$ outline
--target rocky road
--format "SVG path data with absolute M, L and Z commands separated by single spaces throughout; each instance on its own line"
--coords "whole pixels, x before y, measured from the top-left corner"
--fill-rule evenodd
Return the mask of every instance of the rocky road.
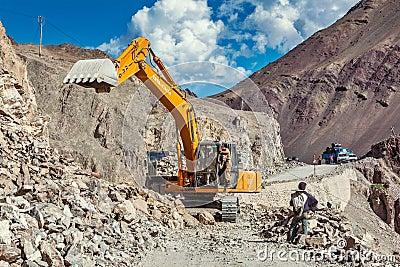
M 139 266 L 149 267 L 152 266 L 317 266 L 305 262 L 301 262 L 280 260 L 276 257 L 265 259 L 264 251 L 279 251 L 279 244 L 268 242 L 257 236 L 261 227 L 250 223 L 249 219 L 243 216 L 237 224 L 220 222 L 210 226 L 200 226 L 195 229 L 186 228 L 178 231 L 171 232 L 166 239 L 165 250 L 154 250 L 145 256 Z
M 168 232 L 164 240 L 164 247 L 150 251 L 141 258 L 139 266 L 274 266 L 365 266 L 383 266 L 397 266 L 398 262 L 394 257 L 395 252 L 391 250 L 377 254 L 376 249 L 383 246 L 371 235 L 382 237 L 382 233 L 376 233 L 361 220 L 352 220 L 358 216 L 364 216 L 353 210 L 361 200 L 351 199 L 348 211 L 337 200 L 337 196 L 344 198 L 343 192 L 350 189 L 350 179 L 358 174 L 348 170 L 352 165 L 326 165 L 316 166 L 316 176 L 313 178 L 313 165 L 291 167 L 270 177 L 274 182 L 266 186 L 259 194 L 238 194 L 241 205 L 241 212 L 237 223 L 214 222 L 187 227 Z M 290 193 L 295 189 L 299 179 L 307 181 L 309 191 L 317 196 L 321 203 L 318 210 L 308 224 L 312 236 L 302 236 L 293 244 L 286 243 L 286 237 L 288 222 L 284 223 L 290 212 L 288 205 Z M 341 256 L 356 249 L 364 250 L 371 253 L 376 258 L 354 259 L 345 259 Z M 198 218 L 203 209 L 188 208 L 185 212 Z M 217 219 L 220 211 L 208 209 Z M 388 252 L 389 258 L 383 260 L 378 257 Z M 374 214 L 369 210 L 368 215 L 377 224 Z M 327 185 L 331 188 L 326 192 L 322 190 L 321 185 Z M 326 252 L 324 260 L 318 257 Z M 348 244 L 347 250 L 340 247 Z M 289 172 L 293 178 L 288 181 Z M 304 257 L 311 254 L 315 255 L 310 258 Z M 344 183 L 348 187 L 343 189 Z M 331 209 L 327 207 L 330 202 Z M 332 250 L 334 254 L 328 254 Z
M 316 176 L 320 175 L 324 175 L 328 173 L 333 171 L 338 165 L 303 165 L 305 166 L 300 166 L 289 169 L 283 172 L 278 173 L 271 176 L 267 178 L 267 184 L 281 182 L 285 182 L 297 180 L 301 180 L 314 175 L 315 174 Z

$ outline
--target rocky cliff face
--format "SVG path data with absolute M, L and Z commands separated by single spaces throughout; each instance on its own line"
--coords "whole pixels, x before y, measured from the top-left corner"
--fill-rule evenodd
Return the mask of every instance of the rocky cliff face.
M 14 49 L 12 47 L 12 42 L 7 36 L 4 28 L 0 20 L 0 63 L 2 67 L 0 71 L 3 76 L 2 81 L 0 85 L 2 90 L 2 102 L 0 102 L 0 106 L 4 110 L 20 117 L 25 116 L 30 118 L 36 114 L 36 101 L 34 89 L 27 77 L 27 70 L 26 66 L 22 61 L 15 53 Z M 20 114 L 16 114 L 16 112 L 20 112 Z
M 313 153 L 319 154 L 328 145 L 333 142 L 339 142 L 361 155 L 367 152 L 370 146 L 388 137 L 392 126 L 400 130 L 400 119 L 398 115 L 400 100 L 399 94 L 400 86 L 399 72 L 400 50 L 400 1 L 362 0 L 348 12 L 348 14 L 328 28 L 318 32 L 277 61 L 272 63 L 250 76 L 250 79 L 256 83 L 267 99 L 281 126 L 281 133 L 286 154 L 299 156 L 306 161 L 311 161 Z M 240 103 L 233 93 L 225 92 L 214 97 L 238 108 Z M 244 81 L 231 89 L 236 93 L 245 92 L 249 81 Z
M 394 136 L 372 146 L 371 149 L 367 154 L 369 157 L 360 162 L 357 167 L 372 184 L 370 191 L 369 200 L 371 207 L 378 216 L 389 225 L 398 233 L 400 233 L 400 181 L 399 172 L 400 136 Z
M 18 58 L 8 39 L 2 36 L 0 50 L 0 236 L 0 266 L 109 266 L 113 264 L 128 265 L 136 265 L 145 252 L 155 247 L 163 247 L 163 239 L 169 228 L 181 228 L 185 226 L 183 217 L 198 221 L 186 213 L 182 202 L 173 200 L 150 191 L 141 190 L 134 186 L 123 184 L 116 185 L 110 182 L 93 177 L 74 162 L 74 159 L 60 154 L 49 143 L 47 124 L 49 117 L 36 115 L 34 98 L 30 98 L 33 88 L 26 78 L 25 66 Z M 0 23 L 0 32 L 4 33 L 4 29 Z
M 64 85 L 62 81 L 72 65 L 79 59 L 102 58 L 107 57 L 104 53 L 98 50 L 88 50 L 70 45 L 52 46 L 43 47 L 42 52 L 43 56 L 38 58 L 36 45 L 22 45 L 14 44 L 18 54 L 26 63 L 29 78 L 36 90 L 36 99 L 39 113 L 51 117 L 49 124 L 50 143 L 61 152 L 75 159 L 88 171 L 98 172 L 106 179 L 110 181 L 120 181 L 133 182 L 130 172 L 125 166 L 121 143 L 124 112 L 138 83 L 134 81 L 128 81 L 121 86 L 111 94 L 97 94 L 92 90 L 73 85 Z

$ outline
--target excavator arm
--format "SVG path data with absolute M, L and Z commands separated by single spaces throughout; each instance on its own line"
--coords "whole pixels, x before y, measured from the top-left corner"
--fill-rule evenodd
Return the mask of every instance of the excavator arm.
M 167 109 L 170 112 L 174 119 L 182 141 L 186 162 L 187 170 L 182 170 L 182 163 L 179 142 L 177 147 L 178 153 L 179 170 L 178 177 L 178 185 L 182 186 L 187 185 L 188 181 L 194 179 L 194 171 L 199 138 L 195 115 L 192 105 L 178 87 L 166 69 L 162 61 L 154 53 L 150 47 L 150 42 L 145 38 L 141 37 L 133 40 L 117 59 L 113 63 L 110 59 L 81 60 L 76 63 L 65 78 L 63 83 L 74 83 L 91 88 L 95 88 L 97 93 L 106 92 L 110 92 L 112 88 L 120 84 L 130 77 L 135 76 L 142 81 L 144 85 L 148 88 Z M 152 60 L 156 63 L 158 70 L 146 61 Z

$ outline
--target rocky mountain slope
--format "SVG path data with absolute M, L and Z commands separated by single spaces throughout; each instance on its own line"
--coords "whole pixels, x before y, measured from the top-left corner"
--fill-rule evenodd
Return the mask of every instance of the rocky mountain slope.
M 49 128 L 50 143 L 61 152 L 77 160 L 86 170 L 101 173 L 106 180 L 132 181 L 131 176 L 124 163 L 121 142 L 123 115 L 135 87 L 135 82 L 129 81 L 121 86 L 120 90 L 116 90 L 113 94 L 97 94 L 93 91 L 70 85 L 63 85 L 62 81 L 69 69 L 77 60 L 85 58 L 106 58 L 105 54 L 98 50 L 87 50 L 70 45 L 52 46 L 42 47 L 43 56 L 38 58 L 36 45 L 23 45 L 13 44 L 18 54 L 26 63 L 29 79 L 35 87 L 37 104 L 39 113 L 50 117 Z
M 400 57 L 400 2 L 395 0 L 362 0 L 342 18 L 326 29 L 319 31 L 281 58 L 253 74 L 249 78 L 256 83 L 265 96 L 274 111 L 281 126 L 281 133 L 286 155 L 295 155 L 308 162 L 312 160 L 313 153 L 320 154 L 331 142 L 338 142 L 361 155 L 367 152 L 370 146 L 390 136 L 392 126 L 395 131 L 400 131 L 399 105 L 400 101 L 399 93 L 400 87 L 399 65 Z M 227 92 L 214 96 L 234 107 L 239 107 L 240 101 L 233 92 Z M 249 80 L 237 84 L 232 90 L 237 93 L 245 92 Z
M 73 159 L 60 154 L 49 144 L 48 129 L 48 117 L 38 115 L 32 84 L 26 79 L 27 73 L 26 67 L 16 54 L 8 38 L 2 38 L 0 49 L 0 234 L 0 266 L 110 266 L 111 262 L 127 266 L 139 261 L 147 250 L 163 247 L 163 239 L 169 229 L 184 228 L 184 217 L 197 221 L 185 213 L 185 208 L 179 200 L 173 200 L 150 191 L 141 190 L 134 186 L 123 184 L 115 184 L 92 176 L 81 168 Z M 4 29 L 0 23 L 0 34 L 4 34 Z

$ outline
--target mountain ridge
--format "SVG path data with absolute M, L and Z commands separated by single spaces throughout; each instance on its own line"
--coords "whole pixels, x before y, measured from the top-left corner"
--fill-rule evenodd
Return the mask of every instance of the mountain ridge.
M 249 77 L 259 88 L 266 98 L 281 126 L 281 134 L 287 156 L 295 155 L 307 162 L 311 161 L 313 153 L 321 153 L 326 146 L 333 142 L 339 142 L 361 155 L 367 153 L 371 145 L 390 136 L 392 127 L 399 130 L 400 120 L 395 114 L 400 111 L 397 107 L 400 102 L 398 91 L 400 90 L 399 74 L 400 50 L 400 3 L 394 1 L 372 0 L 363 0 L 358 3 L 343 17 L 327 28 L 317 32 L 276 61 L 254 73 Z M 236 96 L 245 91 L 249 80 L 244 80 L 229 90 L 211 97 L 222 101 L 239 110 L 240 100 Z

